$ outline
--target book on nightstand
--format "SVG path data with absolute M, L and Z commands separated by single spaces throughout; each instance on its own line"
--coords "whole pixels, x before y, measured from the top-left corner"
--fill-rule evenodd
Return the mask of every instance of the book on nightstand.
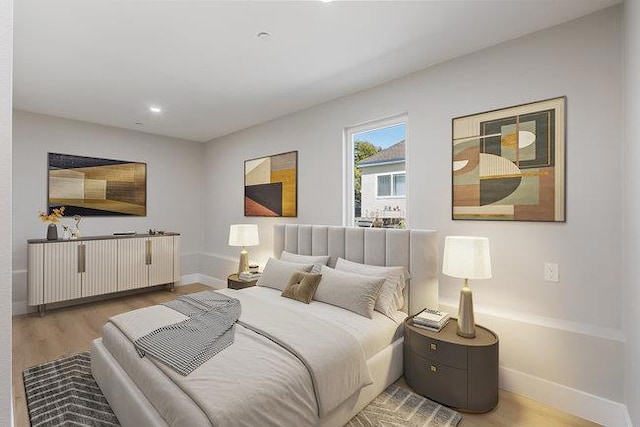
M 261 274 L 260 272 L 243 272 L 238 275 L 239 280 L 243 281 L 247 281 L 247 282 L 259 279 L 259 278 Z
M 450 318 L 450 314 L 448 313 L 432 309 L 426 309 L 419 313 L 414 316 L 413 321 L 414 326 L 436 332 L 439 332 L 446 325 Z

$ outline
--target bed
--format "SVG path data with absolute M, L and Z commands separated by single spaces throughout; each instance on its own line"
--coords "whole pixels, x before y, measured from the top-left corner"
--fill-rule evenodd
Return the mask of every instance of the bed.
M 404 311 L 390 317 L 377 312 L 369 319 L 336 306 L 315 301 L 308 305 L 280 296 L 280 291 L 260 286 L 238 291 L 225 289 L 219 292 L 240 299 L 243 309 L 240 325 L 236 326 L 234 343 L 187 376 L 182 376 L 149 357 L 140 358 L 133 347 L 132 340 L 159 327 L 184 320 L 183 315 L 163 306 L 154 306 L 117 316 L 105 325 L 102 337 L 92 343 L 92 372 L 106 397 L 123 426 L 299 425 L 342 426 L 388 386 L 402 375 L 403 347 L 403 318 L 425 307 L 437 305 L 437 232 L 425 230 L 404 230 L 302 225 L 275 225 L 274 229 L 273 252 L 277 257 L 282 251 L 303 255 L 329 255 L 329 267 L 335 266 L 339 258 L 362 264 L 378 266 L 403 266 L 409 271 L 410 279 L 404 293 Z M 267 329 L 277 322 L 278 333 L 304 347 L 308 357 L 301 357 L 268 334 L 260 334 L 251 328 L 251 322 Z M 349 357 L 346 350 L 351 347 L 360 349 L 367 373 L 360 375 L 360 384 L 353 385 L 349 379 Z M 322 361 L 338 360 L 334 366 Z

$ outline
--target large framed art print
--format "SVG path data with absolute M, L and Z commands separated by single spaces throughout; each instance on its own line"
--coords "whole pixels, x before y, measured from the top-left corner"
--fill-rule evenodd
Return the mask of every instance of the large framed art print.
M 65 206 L 65 215 L 70 216 L 76 215 L 87 216 L 146 216 L 147 185 L 146 180 L 146 163 L 98 158 L 56 153 L 48 153 L 48 208 L 50 213 L 54 208 Z
M 297 150 L 284 153 L 248 160 L 244 164 L 244 208 L 245 216 L 292 217 L 297 217 Z
M 565 222 L 565 122 L 566 96 L 452 119 L 452 219 L 479 220 L 534 221 Z

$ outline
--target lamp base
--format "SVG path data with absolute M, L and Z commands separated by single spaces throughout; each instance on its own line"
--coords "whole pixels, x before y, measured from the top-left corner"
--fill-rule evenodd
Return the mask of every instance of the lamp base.
M 473 338 L 476 336 L 475 329 L 475 325 L 473 307 L 472 291 L 467 285 L 467 279 L 465 279 L 465 284 L 460 293 L 459 310 L 457 324 L 457 335 L 466 338 Z
M 248 252 L 243 248 L 240 254 L 238 273 L 238 274 L 249 271 L 249 263 Z

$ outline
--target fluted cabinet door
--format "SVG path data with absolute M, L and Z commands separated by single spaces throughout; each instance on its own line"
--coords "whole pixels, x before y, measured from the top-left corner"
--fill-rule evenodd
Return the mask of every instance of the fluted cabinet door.
M 50 303 L 78 298 L 81 298 L 81 274 L 79 270 L 78 256 L 79 242 L 61 242 L 59 243 L 52 243 L 44 245 L 44 303 Z
M 84 252 L 84 269 L 82 281 L 82 297 L 85 297 L 110 293 L 117 291 L 118 276 L 118 242 L 115 240 L 97 240 L 84 242 L 85 247 Z
M 148 267 L 146 263 L 146 243 L 147 239 L 141 238 L 119 239 L 117 244 L 118 250 L 118 291 L 138 288 L 148 286 Z
M 150 256 L 149 273 L 149 286 L 153 286 L 157 285 L 170 283 L 174 282 L 174 236 L 165 236 L 163 237 L 156 237 L 150 238 L 151 243 L 150 248 L 151 252 Z

